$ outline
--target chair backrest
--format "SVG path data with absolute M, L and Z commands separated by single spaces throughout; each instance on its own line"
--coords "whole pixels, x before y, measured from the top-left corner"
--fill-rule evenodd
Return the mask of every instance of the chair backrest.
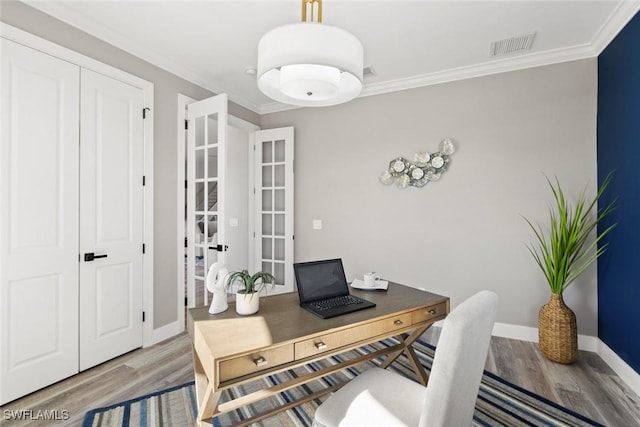
M 425 396 L 425 405 L 420 420 L 420 426 L 439 427 L 459 427 L 471 425 L 477 395 L 482 377 L 492 331 L 497 311 L 498 297 L 495 293 L 488 291 L 480 291 L 453 309 L 445 319 L 437 346 Z

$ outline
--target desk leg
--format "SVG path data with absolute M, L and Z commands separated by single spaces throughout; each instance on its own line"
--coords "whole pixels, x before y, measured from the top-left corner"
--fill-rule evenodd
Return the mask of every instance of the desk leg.
M 415 373 L 417 376 L 420 383 L 425 386 L 427 385 L 428 377 L 421 364 L 412 346 L 415 341 L 432 325 L 428 325 L 415 330 L 410 335 L 404 334 L 399 337 L 401 342 L 402 348 L 401 350 L 391 353 L 380 366 L 381 368 L 385 369 L 399 357 L 404 352 L 413 368 Z
M 195 382 L 196 399 L 198 407 L 197 422 L 198 426 L 211 425 L 207 420 L 213 417 L 216 408 L 221 394 L 221 392 L 214 392 L 211 383 L 207 377 L 201 362 L 194 348 L 192 351 L 194 364 Z

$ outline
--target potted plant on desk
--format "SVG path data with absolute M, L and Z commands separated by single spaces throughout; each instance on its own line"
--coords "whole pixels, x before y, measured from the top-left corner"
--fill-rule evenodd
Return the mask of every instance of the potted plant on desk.
M 263 271 L 259 271 L 252 275 L 246 270 L 232 272 L 226 276 L 226 287 L 236 290 L 236 312 L 241 315 L 250 315 L 256 313 L 259 309 L 259 292 L 271 285 L 275 285 L 275 277 L 270 273 Z
M 542 228 L 525 219 L 536 235 L 538 246 L 528 245 L 529 250 L 545 276 L 551 291 L 551 300 L 539 310 L 539 347 L 543 354 L 552 361 L 566 364 L 573 363 L 577 358 L 577 329 L 575 313 L 563 302 L 563 291 L 606 250 L 607 244 L 602 239 L 618 225 L 614 222 L 597 231 L 598 224 L 615 209 L 616 200 L 599 209 L 597 204 L 610 182 L 613 175 L 609 174 L 602 183 L 595 196 L 588 201 L 584 189 L 573 208 L 568 202 L 556 177 L 555 184 L 547 178 L 548 183 L 554 196 L 555 205 L 550 212 L 550 228 L 547 235 Z

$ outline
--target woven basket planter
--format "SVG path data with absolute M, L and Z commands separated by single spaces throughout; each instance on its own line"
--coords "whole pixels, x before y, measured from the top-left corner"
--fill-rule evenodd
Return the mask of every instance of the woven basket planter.
M 578 352 L 577 347 L 577 332 L 576 317 L 573 311 L 565 305 L 561 294 L 552 294 L 550 301 L 546 304 L 542 306 L 539 312 L 539 347 L 543 354 L 552 361 L 565 364 L 569 364 L 576 361 Z

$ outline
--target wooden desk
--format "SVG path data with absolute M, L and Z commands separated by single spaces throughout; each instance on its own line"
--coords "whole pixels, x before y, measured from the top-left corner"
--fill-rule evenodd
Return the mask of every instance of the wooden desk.
M 381 367 L 386 368 L 402 353 L 406 354 L 420 382 L 426 386 L 427 377 L 411 346 L 434 322 L 443 318 L 449 313 L 449 298 L 390 282 L 388 291 L 359 291 L 352 288 L 352 293 L 376 303 L 376 307 L 328 319 L 321 319 L 299 307 L 298 295 L 294 293 L 260 298 L 260 312 L 251 316 L 238 316 L 232 303 L 226 312 L 211 316 L 206 307 L 189 310 L 188 330 L 192 338 L 199 425 L 209 424 L 212 417 L 228 412 L 322 377 L 381 356 L 388 355 Z M 299 377 L 287 383 L 276 385 L 218 405 L 221 393 L 224 389 L 350 350 L 397 335 L 400 340 L 399 344 Z M 281 411 L 316 398 L 320 395 L 334 391 L 339 385 L 277 409 Z M 255 422 L 273 414 L 268 412 L 249 421 Z

